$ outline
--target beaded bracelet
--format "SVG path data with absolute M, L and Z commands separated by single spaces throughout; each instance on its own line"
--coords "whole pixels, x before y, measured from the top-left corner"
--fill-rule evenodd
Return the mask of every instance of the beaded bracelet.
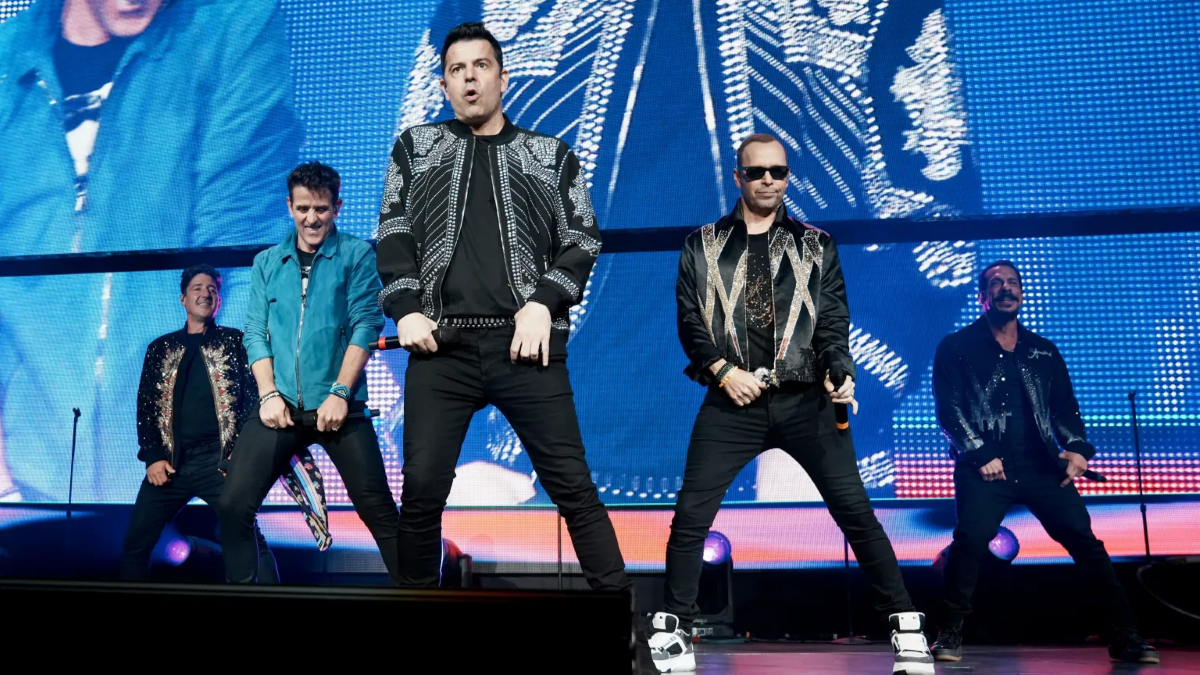
M 273 398 L 282 397 L 281 393 L 277 390 L 274 390 L 262 396 L 258 401 L 258 404 L 261 406 L 265 402 Z
M 351 391 L 346 385 L 336 382 L 330 387 L 329 393 L 343 399 L 344 400 L 349 401 L 351 396 Z
M 720 388 L 723 388 L 730 375 L 736 368 L 734 364 L 727 362 L 718 372 L 716 376 Z

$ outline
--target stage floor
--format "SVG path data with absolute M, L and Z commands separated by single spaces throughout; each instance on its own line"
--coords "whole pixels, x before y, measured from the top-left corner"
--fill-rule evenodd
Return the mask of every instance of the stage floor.
M 935 671 L 940 675 L 1092 675 L 1126 673 L 1141 673 L 1158 675 L 1200 674 L 1200 647 L 1159 647 L 1163 663 L 1156 665 L 1115 663 L 1109 660 L 1106 649 L 1100 646 L 1068 647 L 1043 646 L 1011 647 L 968 646 L 964 652 L 964 660 L 958 663 L 938 663 Z M 831 675 L 837 674 L 886 675 L 891 674 L 892 658 L 890 647 L 883 643 L 860 646 L 841 646 L 825 644 L 791 644 L 769 643 L 721 644 L 699 643 L 697 647 L 697 674 L 702 675 Z

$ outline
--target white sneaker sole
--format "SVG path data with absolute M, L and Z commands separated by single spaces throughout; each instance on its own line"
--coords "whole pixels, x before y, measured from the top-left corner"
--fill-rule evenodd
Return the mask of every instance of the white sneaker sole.
M 694 652 L 662 660 L 655 660 L 654 663 L 660 673 L 670 673 L 691 672 L 696 670 Z
M 893 667 L 893 675 L 935 675 L 935 666 L 932 662 L 927 664 L 911 663 L 895 663 Z

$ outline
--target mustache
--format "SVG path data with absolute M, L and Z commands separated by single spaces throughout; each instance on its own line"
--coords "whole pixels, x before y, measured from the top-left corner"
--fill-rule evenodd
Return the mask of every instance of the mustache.
M 1011 300 L 1016 301 L 1016 297 L 1012 294 L 1008 292 L 1002 292 L 993 298 L 995 301 L 1006 300 Z

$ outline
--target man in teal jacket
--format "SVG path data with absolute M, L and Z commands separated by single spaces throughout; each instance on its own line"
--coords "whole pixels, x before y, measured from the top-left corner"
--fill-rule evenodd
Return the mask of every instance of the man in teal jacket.
M 0 236 L 4 256 L 231 245 L 277 241 L 288 228 L 275 196 L 297 159 L 304 132 L 294 108 L 285 17 L 275 1 L 205 0 L 39 0 L 0 25 Z M 147 343 L 158 335 L 157 326 L 144 317 L 171 315 L 178 307 L 155 290 L 171 282 L 171 273 L 72 275 L 35 278 L 0 278 L 0 501 L 66 501 L 69 462 L 57 460 L 72 445 L 71 408 L 80 408 L 73 496 L 78 502 L 131 501 L 142 477 L 136 467 L 118 459 L 137 443 L 132 431 L 140 359 Z M 71 348 L 50 347 L 45 337 L 49 326 L 69 326 Z M 248 269 L 224 274 L 231 298 L 248 278 Z M 228 319 L 238 317 L 242 308 L 235 302 Z
M 383 316 L 376 299 L 381 286 L 376 271 L 376 256 L 370 244 L 338 231 L 335 222 L 340 208 L 338 172 L 315 161 L 298 166 L 288 178 L 288 206 L 296 227 L 282 243 L 258 254 L 253 264 L 251 296 L 243 341 L 258 390 L 258 411 L 246 423 L 234 449 L 224 491 L 218 503 L 223 551 L 228 582 L 255 583 L 258 554 L 254 531 L 255 513 L 293 455 L 312 444 L 321 444 L 339 471 L 353 506 L 374 537 L 393 580 L 397 578 L 398 511 L 388 485 L 378 441 L 370 419 L 362 416 L 368 396 L 363 370 L 369 358 L 369 347 L 383 328 Z

